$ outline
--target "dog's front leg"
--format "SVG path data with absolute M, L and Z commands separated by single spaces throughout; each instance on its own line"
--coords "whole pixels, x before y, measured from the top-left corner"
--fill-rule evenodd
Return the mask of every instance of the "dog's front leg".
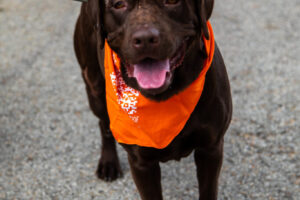
M 142 200 L 161 200 L 163 199 L 162 195 L 161 182 L 161 174 L 160 169 L 159 162 L 142 162 L 137 159 L 133 156 L 128 154 L 128 158 L 131 169 L 131 171 L 133 178 L 138 190 Z
M 194 155 L 196 165 L 197 169 L 197 175 L 199 187 L 199 196 L 200 196 L 199 200 L 217 200 L 218 188 L 218 179 L 220 172 L 222 164 L 223 154 L 223 142 L 219 142 L 221 143 L 212 148 L 206 149 L 205 150 L 201 149 L 196 149 Z
M 112 181 L 116 179 L 121 176 L 122 176 L 122 173 L 116 149 L 116 143 L 114 138 L 109 128 L 109 125 L 102 120 L 100 120 L 99 124 L 101 131 L 102 144 L 101 153 L 101 157 L 99 161 L 98 168 L 96 172 L 98 178 L 102 179 L 106 181 Z

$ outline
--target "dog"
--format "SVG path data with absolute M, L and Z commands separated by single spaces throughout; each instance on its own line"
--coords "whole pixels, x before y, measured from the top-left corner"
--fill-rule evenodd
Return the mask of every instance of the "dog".
M 96 173 L 99 178 L 109 182 L 123 176 L 116 149 L 116 139 L 127 152 L 133 178 L 142 200 L 162 200 L 161 175 L 159 162 L 165 162 L 169 160 L 179 160 L 193 152 L 196 166 L 200 200 L 217 200 L 218 179 L 222 164 L 224 135 L 230 124 L 232 113 L 232 104 L 229 80 L 223 59 L 217 45 L 214 40 L 212 30 L 208 21 L 212 13 L 214 0 L 90 0 L 82 3 L 80 14 L 76 24 L 74 38 L 74 45 L 76 56 L 81 68 L 91 110 L 98 117 L 102 140 L 101 155 Z M 136 108 L 136 101 L 142 101 L 155 106 L 142 113 L 143 108 Z M 121 105 L 124 95 L 130 99 L 129 106 L 125 102 Z

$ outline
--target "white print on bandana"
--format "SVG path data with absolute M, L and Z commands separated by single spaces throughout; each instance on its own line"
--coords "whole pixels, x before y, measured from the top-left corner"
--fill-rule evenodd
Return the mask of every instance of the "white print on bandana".
M 128 113 L 128 115 L 133 121 L 133 122 L 137 123 L 139 119 L 139 116 L 135 115 L 137 114 L 137 102 L 138 104 L 137 97 L 138 97 L 140 93 L 136 90 L 130 87 L 128 87 L 121 76 L 121 72 L 116 67 L 114 73 L 113 71 L 110 75 L 111 80 L 115 93 L 116 91 L 117 99 L 118 103 L 124 111 Z M 116 63 L 115 59 L 113 63 Z

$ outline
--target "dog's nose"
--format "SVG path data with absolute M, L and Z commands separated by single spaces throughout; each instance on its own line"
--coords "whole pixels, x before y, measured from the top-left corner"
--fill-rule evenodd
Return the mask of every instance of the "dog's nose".
M 135 32 L 132 36 L 132 43 L 133 47 L 139 50 L 141 49 L 148 48 L 153 48 L 159 45 L 160 39 L 159 37 L 160 35 L 159 31 L 155 28 L 145 28 L 147 29 L 142 29 Z

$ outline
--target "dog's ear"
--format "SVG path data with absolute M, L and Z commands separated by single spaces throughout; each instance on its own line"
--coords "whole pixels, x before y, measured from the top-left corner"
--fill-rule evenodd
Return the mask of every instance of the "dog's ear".
M 104 0 L 90 0 L 86 3 L 88 4 L 87 6 L 90 13 L 95 31 L 97 31 L 98 35 L 98 36 L 100 39 L 100 44 L 101 50 L 104 46 L 106 36 L 106 32 L 104 28 L 104 18 L 105 8 L 105 4 Z
M 212 13 L 213 8 L 214 4 L 214 0 L 195 0 L 196 2 L 197 15 L 199 24 L 199 28 L 202 30 L 204 35 L 206 39 L 209 39 L 209 34 L 207 26 L 207 22 L 209 19 Z

